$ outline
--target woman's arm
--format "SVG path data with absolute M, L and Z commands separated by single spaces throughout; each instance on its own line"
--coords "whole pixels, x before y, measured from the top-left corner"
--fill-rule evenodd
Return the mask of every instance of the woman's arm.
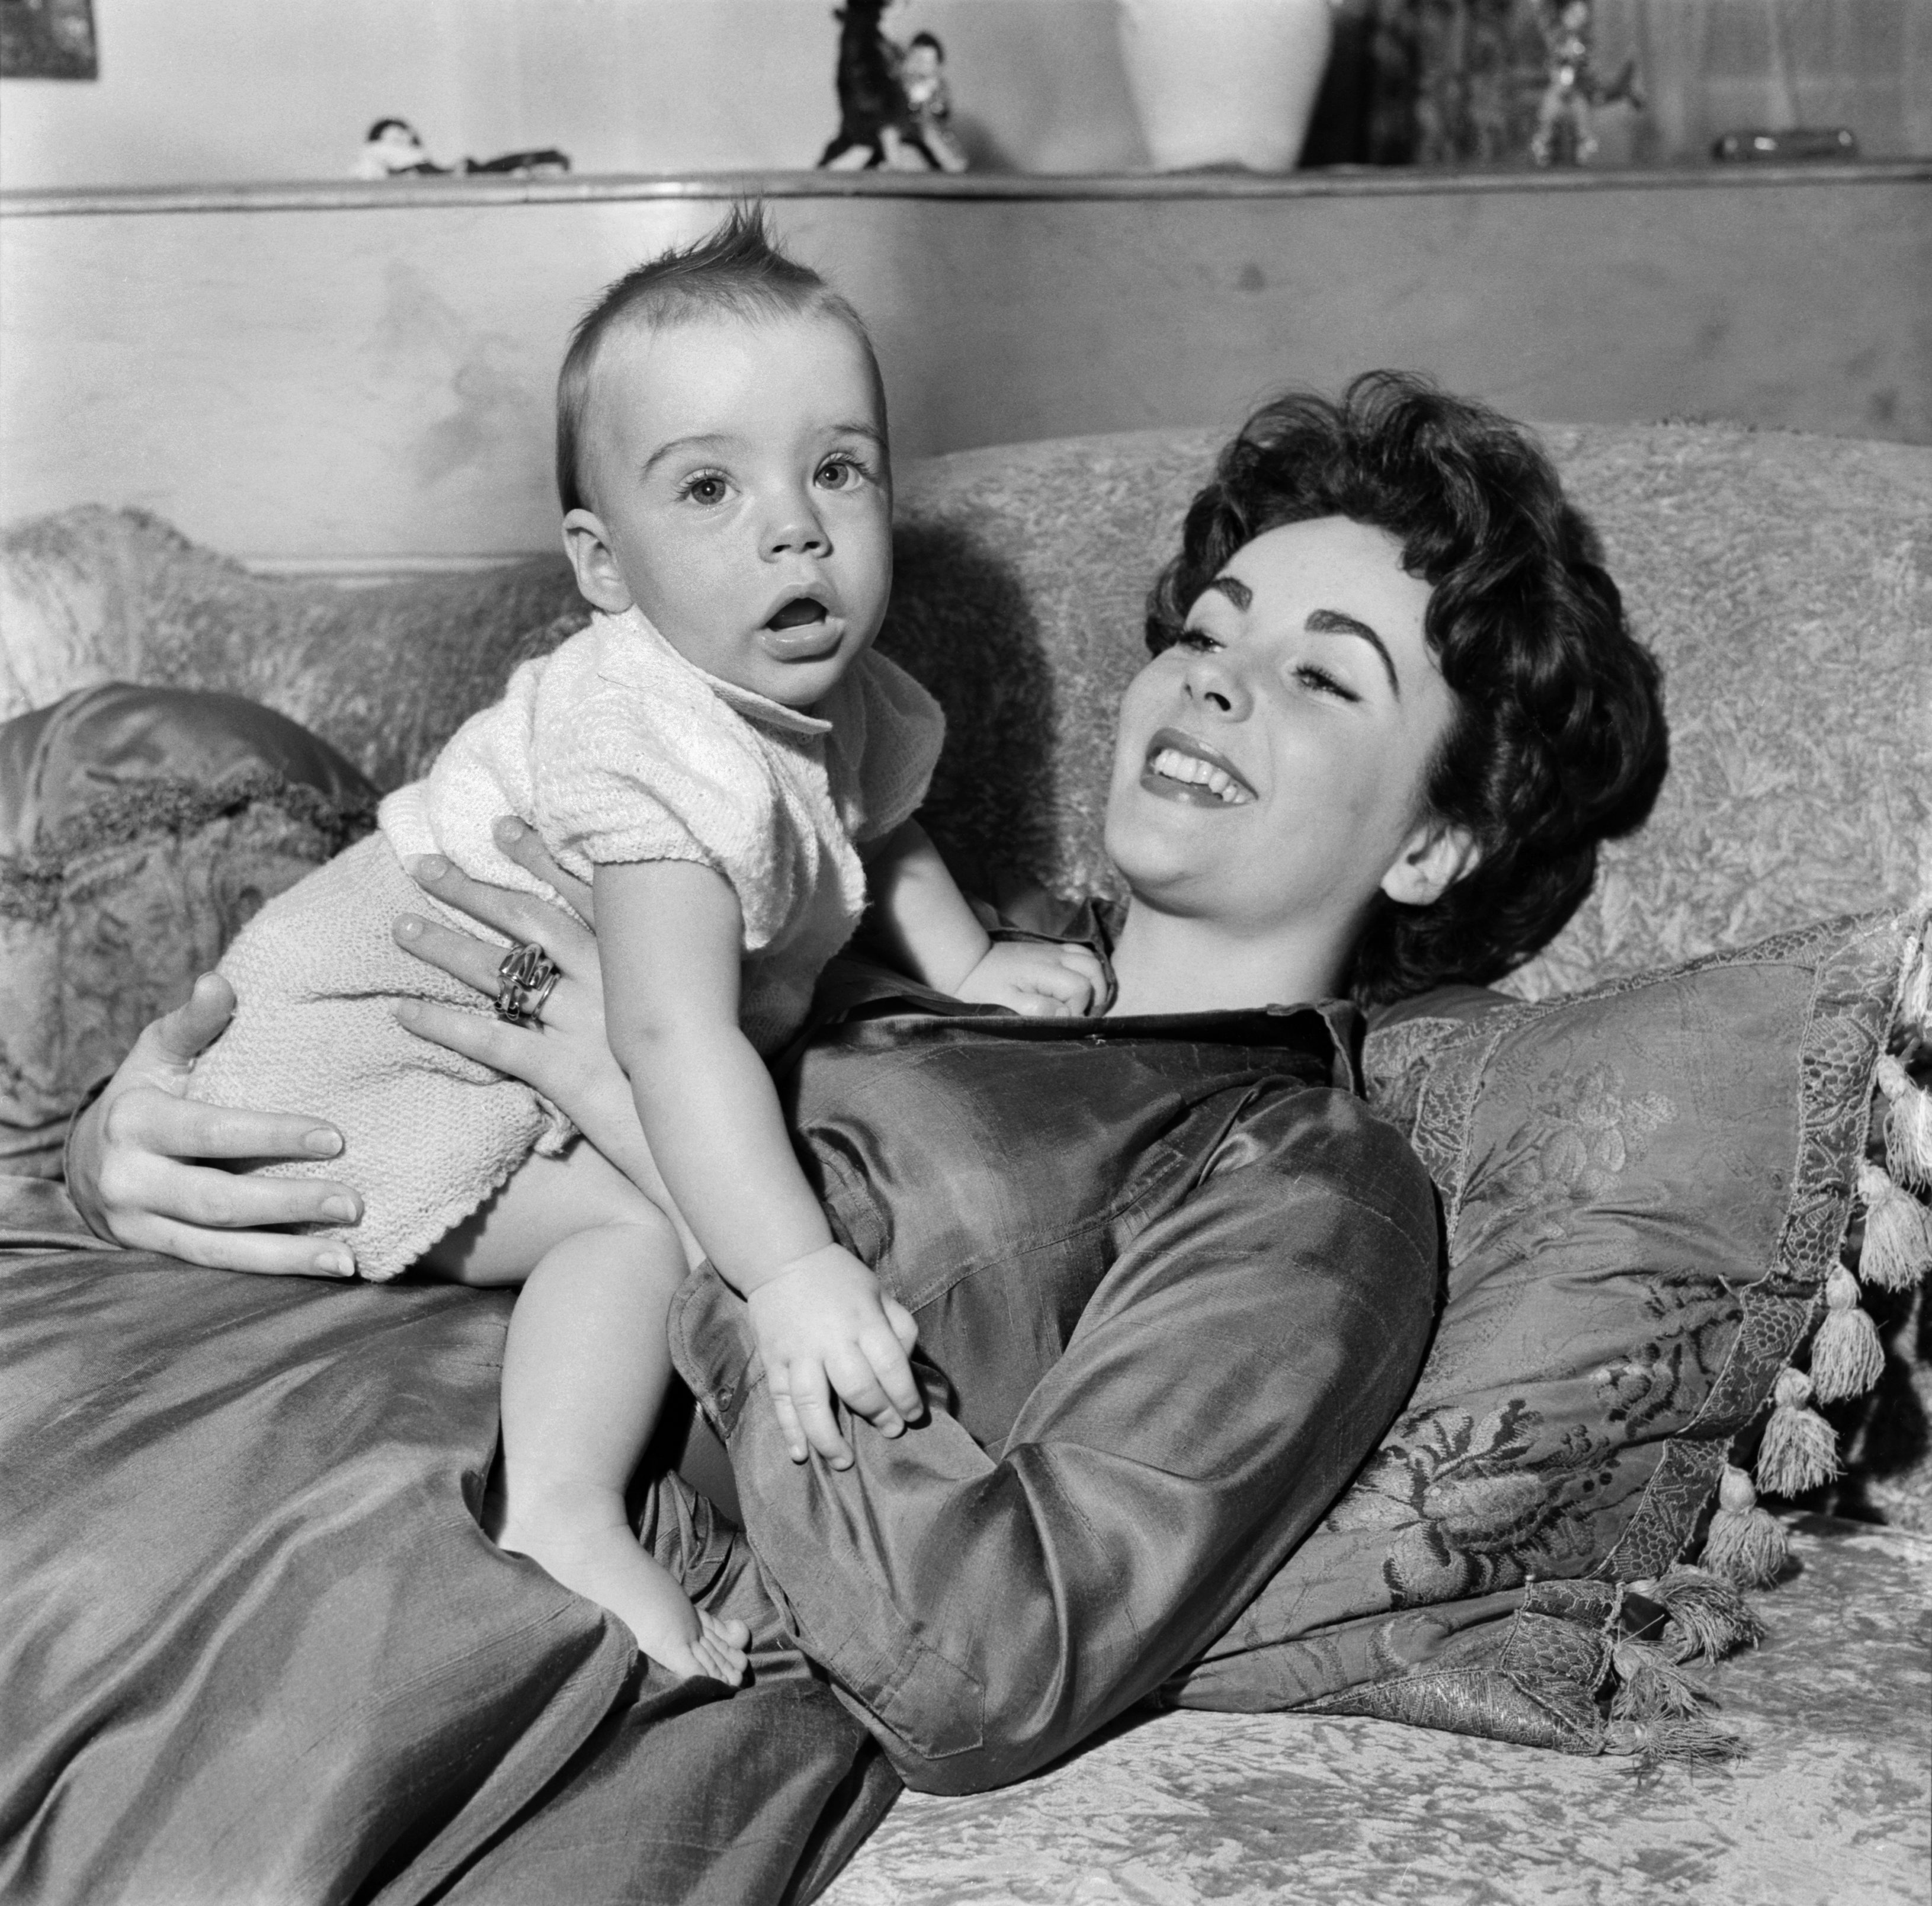
M 219 976 L 203 976 L 185 1004 L 149 1025 L 98 1098 L 76 1118 L 68 1146 L 68 1188 L 86 1220 L 103 1239 L 215 1268 L 286 1274 L 325 1274 L 326 1242 L 268 1227 L 352 1220 L 360 1211 L 352 1187 L 331 1180 L 240 1175 L 226 1166 L 244 1159 L 332 1157 L 341 1151 L 340 1134 L 313 1115 L 226 1108 L 188 1100 L 182 1095 L 196 1058 L 220 1035 L 234 1010 L 233 993 Z M 488 1015 L 425 1003 L 405 1016 L 411 1028 L 450 1049 L 523 1080 L 560 1105 L 597 1148 L 654 1196 L 661 1193 L 628 1088 L 606 1044 L 596 942 L 579 921 L 535 897 L 471 881 L 448 863 L 435 860 L 415 870 L 426 890 L 509 938 L 543 944 L 563 971 L 538 1027 L 519 1028 Z M 490 998 L 496 996 L 501 948 L 428 920 L 406 916 L 396 923 L 398 943 Z M 590 891 L 554 866 L 532 831 L 508 819 L 496 829 L 503 850 L 592 918 Z M 348 1199 L 342 1215 L 326 1208 L 332 1199 Z

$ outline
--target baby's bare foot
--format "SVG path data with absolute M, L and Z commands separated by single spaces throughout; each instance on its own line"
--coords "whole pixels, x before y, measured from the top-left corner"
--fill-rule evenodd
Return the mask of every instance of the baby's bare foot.
M 624 1518 L 622 1497 L 586 1492 L 536 1499 L 522 1515 L 507 1518 L 496 1539 L 504 1550 L 530 1556 L 563 1586 L 598 1604 L 628 1626 L 641 1651 L 680 1677 L 703 1675 L 736 1685 L 744 1676 L 747 1632 L 741 1622 L 718 1623 L 699 1613 L 670 1572 L 644 1550 Z

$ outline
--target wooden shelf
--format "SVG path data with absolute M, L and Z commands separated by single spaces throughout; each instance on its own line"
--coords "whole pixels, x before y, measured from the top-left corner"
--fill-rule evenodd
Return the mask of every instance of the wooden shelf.
M 962 174 L 800 171 L 657 176 L 572 176 L 526 179 L 457 175 L 374 183 L 323 181 L 238 185 L 0 192 L 0 218 L 50 217 L 153 213 L 391 210 L 403 208 L 656 201 L 727 201 L 742 196 L 789 200 L 922 200 L 962 202 L 1222 201 L 1523 194 L 1722 191 L 1812 185 L 1844 188 L 1932 179 L 1932 157 L 1893 161 L 1777 166 L 1746 164 L 1658 169 L 1534 170 L 1336 169 L 1274 176 L 1216 173 L 1073 175 Z

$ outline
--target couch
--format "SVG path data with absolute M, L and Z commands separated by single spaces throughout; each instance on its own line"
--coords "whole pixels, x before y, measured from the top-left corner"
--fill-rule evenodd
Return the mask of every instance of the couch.
M 1681 424 L 1550 428 L 1544 434 L 1667 676 L 1673 770 L 1648 827 L 1606 852 L 1595 892 L 1558 941 L 1496 993 L 1422 1001 L 1378 1023 L 1364 1055 L 1372 1097 L 1412 1133 L 1438 1178 L 1456 1264 L 1533 1209 L 1552 1250 L 1564 1241 L 1553 1179 L 1486 1170 L 1475 1113 L 1532 1062 L 1569 1092 L 1558 1136 L 1584 1149 L 1563 1182 L 1628 1230 L 1624 1169 L 1673 1118 L 1668 1091 L 1629 1085 L 1606 1127 L 1570 1001 L 1583 996 L 1592 1052 L 1708 1043 L 1673 1090 L 1810 1101 L 1820 1075 L 1850 1067 L 1834 1122 L 1798 1117 L 1796 1159 L 1711 1156 L 1712 1211 L 1750 1169 L 1786 1199 L 1708 1282 L 1710 1372 L 1665 1432 L 1594 1449 L 1583 1488 L 1616 1500 L 1616 1532 L 1586 1555 L 1556 1514 L 1528 1514 L 1510 1553 L 1450 1542 L 1450 1585 L 1424 1583 L 1454 1516 L 1406 1520 L 1389 1508 L 1388 1463 L 1366 1475 L 1324 1530 L 1337 1556 L 1386 1555 L 1387 1597 L 1341 1609 L 1322 1681 L 1292 1635 L 1234 1637 L 1167 1712 L 1135 1714 L 1049 1772 L 1003 1793 L 903 1796 L 824 1894 L 838 1906 L 912 1900 L 1924 1900 L 1931 1747 L 1924 1612 L 1932 1586 L 1925 1326 L 1916 1294 L 1831 1268 L 1900 1185 L 1882 1175 L 1886 1094 L 1867 1110 L 1888 1040 L 1894 1104 L 1924 1075 L 1908 1006 L 1932 866 L 1932 452 Z M 459 719 L 580 616 L 560 563 L 352 591 L 256 578 L 136 513 L 80 510 L 8 532 L 0 608 L 0 786 L 8 791 L 0 894 L 8 999 L 0 1118 L 15 1176 L 0 1207 L 21 1289 L 46 1297 L 80 1241 L 57 1184 L 59 1135 L 80 1093 L 151 1013 L 172 1001 L 250 908 L 366 823 L 369 794 L 418 770 Z M 966 880 L 1024 924 L 1108 882 L 1098 837 L 1111 705 L 1139 654 L 1140 599 L 1214 447 L 1202 434 L 1153 433 L 960 452 L 902 474 L 895 606 L 882 642 L 941 695 L 952 728 L 928 818 Z M 1674 1755 L 1670 1726 L 1632 1733 L 1630 1692 L 1689 1556 L 1766 1511 L 1753 1611 L 1725 1616 L 1730 1655 L 1676 1700 L 1724 1724 Z M 1658 1013 L 1798 973 L 1789 1065 L 1770 1083 L 1710 1084 L 1772 1009 L 1700 1034 Z M 1586 1631 L 1585 1705 L 1565 1709 L 1509 1651 Z M 1772 1421 L 1826 1439 L 1826 1459 L 1785 1472 L 1786 1502 L 1746 1473 Z M 372 1897 L 397 1871 L 362 1855 L 350 1878 L 308 1863 L 286 1897 Z M 45 1783 L 1 1863 L 32 1898 L 56 1791 Z M 1826 1328 L 1883 1357 L 1834 1401 L 1819 1356 Z M 1503 1453 L 1483 1472 L 1490 1503 L 1556 1460 Z M 1518 1242 L 1492 1292 L 1560 1280 Z M 124 1898 L 164 1897 L 140 1862 L 109 1866 Z M 472 1307 L 460 1326 L 481 1355 L 501 1319 Z M 77 1573 L 106 1568 L 90 1528 L 73 1538 Z M 816 1859 L 789 1882 L 814 1890 L 836 1861 Z M 59 1399 L 39 1391 L 36 1433 L 49 1435 Z M 1400 1625 L 1406 1607 L 1437 1618 L 1426 1635 Z M 130 704 L 114 683 L 170 692 Z

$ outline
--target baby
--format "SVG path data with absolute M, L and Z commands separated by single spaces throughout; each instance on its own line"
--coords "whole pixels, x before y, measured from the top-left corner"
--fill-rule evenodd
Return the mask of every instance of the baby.
M 923 797 L 944 734 L 938 705 L 872 647 L 891 583 L 890 474 L 881 379 L 860 320 L 817 275 L 773 248 L 758 212 L 738 211 L 710 238 L 644 265 L 614 285 L 578 326 L 559 381 L 558 464 L 566 547 L 594 614 L 589 628 L 513 674 L 503 699 L 464 725 L 424 779 L 386 799 L 377 833 L 262 910 L 222 963 L 240 1001 L 232 1025 L 195 1072 L 194 1097 L 245 1106 L 288 1096 L 334 1120 L 364 1214 L 340 1229 L 337 1271 L 384 1280 L 415 1265 L 472 1284 L 520 1283 L 502 1372 L 504 1504 L 497 1538 L 622 1619 L 648 1654 L 678 1674 L 741 1678 L 744 1631 L 700 1614 L 632 1533 L 624 1496 L 670 1380 L 665 1325 L 671 1295 L 701 1253 L 744 1297 L 792 1455 L 850 1462 L 831 1394 L 890 1433 L 918 1412 L 911 1318 L 834 1238 L 795 1158 L 765 1062 L 801 1025 L 817 976 L 870 902 L 909 967 L 935 989 L 1036 1014 L 1088 1010 L 1100 973 L 1081 950 L 992 942 L 911 816 Z M 440 853 L 480 879 L 536 887 L 494 844 L 492 822 L 509 812 L 535 827 L 561 867 L 592 883 L 612 1048 L 631 1079 L 651 1156 L 622 1175 L 527 1088 L 413 1038 L 394 1018 L 397 998 L 466 996 L 394 946 L 388 923 L 426 902 L 404 870 L 415 857 Z M 541 1013 L 546 962 L 536 948 L 506 958 L 502 1012 Z

